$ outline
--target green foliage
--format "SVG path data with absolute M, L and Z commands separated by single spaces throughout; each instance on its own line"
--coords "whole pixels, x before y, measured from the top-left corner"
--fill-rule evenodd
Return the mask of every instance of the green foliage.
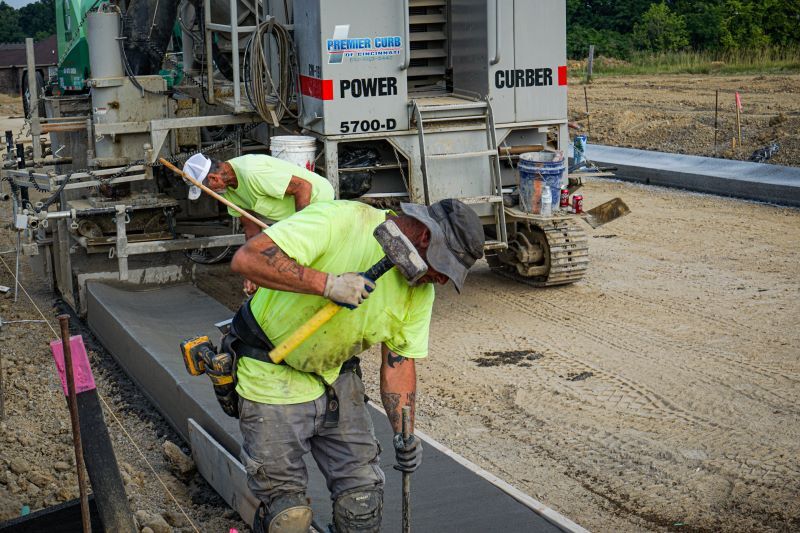
M 24 39 L 25 35 L 21 30 L 19 24 L 19 16 L 17 10 L 7 4 L 4 1 L 0 3 L 0 42 L 4 43 L 13 42 L 18 42 Z
M 48 37 L 56 32 L 54 0 L 38 0 L 19 9 L 15 9 L 4 2 L 0 2 L 0 43 L 21 42 L 27 37 L 32 37 L 38 41 Z
M 685 18 L 672 12 L 666 3 L 652 4 L 642 17 L 640 21 L 633 25 L 633 42 L 639 49 L 654 52 L 674 52 L 686 48 L 689 44 L 688 34 Z
M 39 1 L 24 6 L 18 10 L 21 29 L 26 36 L 34 37 L 37 41 L 56 33 L 55 9 L 54 0 L 37 0 Z
M 778 49 L 774 48 L 744 50 L 740 49 L 724 52 L 708 52 L 686 51 L 663 53 L 633 52 L 629 60 L 623 61 L 601 57 L 595 59 L 593 77 L 664 74 L 714 74 L 793 73 L 800 72 L 800 47 Z M 574 68 L 570 75 L 583 78 L 586 72 Z
M 611 57 L 624 58 L 628 58 L 633 50 L 633 46 L 632 41 L 629 35 L 624 35 L 613 30 L 597 30 L 597 29 L 578 26 L 568 31 L 567 36 L 567 43 L 568 57 L 575 59 L 585 58 L 590 44 L 595 45 L 596 54 L 601 54 Z
M 794 51 L 800 47 L 800 0 L 567 0 L 568 54 L 570 58 L 585 58 L 589 44 L 594 44 L 598 54 L 628 60 L 634 59 L 640 51 L 655 55 L 687 49 L 711 53 L 715 58 L 727 53 L 732 58 L 740 52 L 748 54 L 770 50 L 779 52 L 783 50 Z

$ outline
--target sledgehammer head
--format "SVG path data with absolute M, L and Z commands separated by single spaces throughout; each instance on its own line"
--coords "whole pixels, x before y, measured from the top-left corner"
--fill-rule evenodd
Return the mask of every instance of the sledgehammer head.
M 400 229 L 393 220 L 387 220 L 376 228 L 373 234 L 381 246 L 387 258 L 401 273 L 411 286 L 427 273 L 428 267 L 426 263 L 415 247 L 408 238 Z

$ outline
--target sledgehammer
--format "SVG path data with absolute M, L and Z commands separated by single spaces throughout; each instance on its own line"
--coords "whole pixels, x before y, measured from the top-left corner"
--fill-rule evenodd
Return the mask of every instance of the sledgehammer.
M 413 284 L 427 273 L 427 264 L 412 243 L 401 231 L 394 221 L 388 220 L 376 228 L 373 234 L 386 255 L 362 275 L 374 282 L 394 266 L 400 271 L 409 284 Z M 269 357 L 275 364 L 279 364 L 290 353 L 340 311 L 343 307 L 333 302 L 329 302 L 310 319 L 270 352 Z

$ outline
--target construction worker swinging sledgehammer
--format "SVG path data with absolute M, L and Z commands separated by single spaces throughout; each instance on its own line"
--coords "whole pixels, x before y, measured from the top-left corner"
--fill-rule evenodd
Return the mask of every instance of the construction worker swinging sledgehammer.
M 313 516 L 306 494 L 307 473 L 302 457 L 311 451 L 332 493 L 334 528 L 339 533 L 380 531 L 382 514 L 384 475 L 379 466 L 379 450 L 366 404 L 357 355 L 379 342 L 382 347 L 380 378 L 381 399 L 395 435 L 396 469 L 410 473 L 420 466 L 423 446 L 413 435 L 404 440 L 401 430 L 401 412 L 406 405 L 414 409 L 416 390 L 415 359 L 426 357 L 435 283 L 445 284 L 449 279 L 460 292 L 469 268 L 483 255 L 484 232 L 479 217 L 462 202 L 447 199 L 429 206 L 402 203 L 402 216 L 354 201 L 317 202 L 248 240 L 233 258 L 232 269 L 262 287 L 238 311 L 223 342 L 223 351 L 236 354 L 238 413 L 243 440 L 241 458 L 247 472 L 249 487 L 262 503 L 252 524 L 255 532 L 307 532 Z M 293 349 L 276 365 L 269 356 L 330 301 L 346 307 Z M 421 274 L 410 285 L 399 264 L 386 264 L 393 243 L 377 242 L 378 234 L 388 226 L 422 264 Z

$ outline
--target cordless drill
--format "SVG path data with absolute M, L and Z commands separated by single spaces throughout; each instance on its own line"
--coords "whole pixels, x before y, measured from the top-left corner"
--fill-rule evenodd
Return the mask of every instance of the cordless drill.
M 198 376 L 204 374 L 208 375 L 218 401 L 224 412 L 230 416 L 238 418 L 238 396 L 235 390 L 235 359 L 228 353 L 219 353 L 207 336 L 200 336 L 182 341 L 180 347 L 184 363 L 188 373 L 193 376 Z

